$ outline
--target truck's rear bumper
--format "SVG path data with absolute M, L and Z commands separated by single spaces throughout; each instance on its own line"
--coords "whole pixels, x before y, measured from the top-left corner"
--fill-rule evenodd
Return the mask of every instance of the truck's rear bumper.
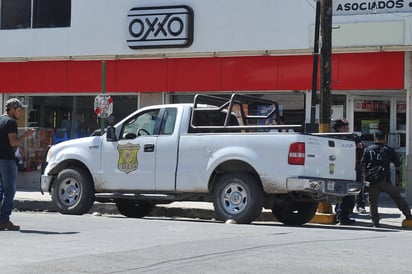
M 359 193 L 362 188 L 363 184 L 362 182 L 359 182 L 347 180 L 339 180 L 327 179 L 304 177 L 289 177 L 287 180 L 287 188 L 288 192 L 295 191 L 304 192 L 317 193 L 327 195 L 340 196 L 355 195 Z

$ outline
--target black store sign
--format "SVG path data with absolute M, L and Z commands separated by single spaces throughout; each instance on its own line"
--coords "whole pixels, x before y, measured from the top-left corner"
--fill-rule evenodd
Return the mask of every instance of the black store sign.
M 189 47 L 193 41 L 193 10 L 187 6 L 165 6 L 161 7 L 155 7 L 133 8 L 128 11 L 128 35 L 127 43 L 129 47 L 133 49 L 152 48 L 181 47 Z

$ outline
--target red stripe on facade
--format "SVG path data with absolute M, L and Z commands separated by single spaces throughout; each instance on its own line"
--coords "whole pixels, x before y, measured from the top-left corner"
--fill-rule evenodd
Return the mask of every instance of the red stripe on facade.
M 128 60 L 113 60 L 107 61 L 106 91 L 111 92 L 157 92 L 166 91 L 170 92 L 229 91 L 286 90 L 310 90 L 312 85 L 312 56 L 262 56 L 238 57 L 183 58 Z M 101 61 L 31 61 L 25 62 L 0 63 L 0 92 L 7 93 L 58 93 L 71 92 L 75 93 L 90 92 L 99 92 L 101 88 Z M 371 90 L 404 89 L 404 52 L 383 52 L 381 53 L 334 54 L 332 61 L 332 90 Z
M 107 70 L 107 91 L 114 92 L 138 92 L 147 91 L 151 92 L 162 91 L 167 91 L 168 82 L 167 67 L 168 64 L 167 59 L 152 59 L 146 60 L 122 60 L 108 61 L 106 66 Z
M 347 54 L 342 54 L 334 55 L 332 71 L 332 88 L 338 90 L 367 90 L 404 89 L 404 79 L 405 67 L 404 52 L 389 52 L 385 53 L 381 53 Z

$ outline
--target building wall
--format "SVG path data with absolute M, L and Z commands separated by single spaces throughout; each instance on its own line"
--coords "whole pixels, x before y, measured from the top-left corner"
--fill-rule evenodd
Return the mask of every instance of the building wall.
M 313 46 L 313 34 L 315 18 L 315 1 L 251 0 L 207 0 L 178 1 L 160 0 L 155 2 L 148 0 L 139 1 L 89 0 L 72 0 L 72 16 L 70 28 L 0 30 L 0 60 L 33 59 L 45 59 L 49 60 L 64 59 L 100 58 L 103 56 L 113 58 L 181 56 L 219 56 L 224 55 L 311 54 Z M 149 49 L 134 50 L 129 48 L 126 42 L 128 35 L 128 12 L 132 7 L 186 5 L 192 8 L 194 13 L 194 42 L 189 48 Z M 333 36 L 335 48 L 344 51 L 370 51 L 391 50 L 390 46 L 405 46 L 412 45 L 410 26 L 412 18 L 406 13 L 386 14 L 337 16 L 333 20 L 334 27 Z
M 142 92 L 185 92 L 236 91 L 253 92 L 306 91 L 311 89 L 312 60 L 315 14 L 315 1 L 255 0 L 186 0 L 180 1 L 154 0 L 72 0 L 71 25 L 67 28 L 53 28 L 0 30 L 0 93 L 7 94 L 53 96 L 74 93 L 78 95 L 99 93 L 101 89 L 102 61 L 107 61 L 107 93 L 140 93 L 139 106 L 165 99 L 160 95 L 142 95 Z M 409 13 L 385 13 L 380 11 L 373 14 L 354 15 L 350 13 L 333 17 L 332 43 L 334 55 L 332 62 L 332 90 L 353 94 L 368 94 L 382 98 L 391 96 L 395 90 L 400 95 L 407 89 L 408 114 L 407 133 L 410 129 L 411 111 L 409 65 L 404 65 L 404 54 L 412 49 L 412 18 Z M 129 12 L 134 7 L 185 5 L 191 8 L 194 14 L 193 42 L 189 47 L 177 48 L 133 49 L 128 46 Z M 412 176 L 411 165 L 408 164 L 408 176 Z M 409 200 L 412 200 L 412 191 L 408 190 Z M 412 141 L 408 138 L 409 148 Z

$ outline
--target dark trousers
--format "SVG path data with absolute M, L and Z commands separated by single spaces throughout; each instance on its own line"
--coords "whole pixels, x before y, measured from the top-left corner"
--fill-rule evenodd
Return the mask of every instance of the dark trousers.
M 344 218 L 349 218 L 351 213 L 353 212 L 353 209 L 355 205 L 355 196 L 351 195 L 347 195 L 349 196 L 344 196 L 341 203 L 336 204 L 335 208 L 336 216 L 336 217 L 339 221 L 339 218 L 343 217 Z M 363 187 L 361 191 L 356 197 L 356 202 L 357 206 L 361 206 L 364 207 L 364 191 Z M 356 177 L 357 181 L 362 181 L 362 169 L 360 165 L 356 170 Z
M 347 195 L 349 196 L 344 196 L 341 203 L 336 204 L 335 209 L 337 219 L 341 218 L 341 217 L 345 218 L 349 218 L 349 217 L 353 210 L 355 202 L 355 196 L 353 195 Z
M 372 219 L 379 219 L 378 208 L 379 197 L 381 192 L 385 192 L 391 197 L 403 214 L 407 217 L 411 217 L 411 212 L 409 207 L 405 199 L 401 196 L 400 192 L 394 185 L 390 183 L 385 180 L 383 180 L 377 183 L 371 183 L 368 189 L 369 195 L 369 201 L 370 211 Z
M 365 205 L 365 196 L 364 187 L 362 187 L 360 193 L 356 195 L 355 201 L 358 208 L 359 207 L 363 207 L 364 209 Z
M 364 187 L 362 187 L 360 193 L 356 195 L 355 202 L 357 207 L 365 207 L 365 191 Z M 356 179 L 358 182 L 365 181 L 363 180 L 362 171 L 362 166 L 358 165 L 356 169 Z

